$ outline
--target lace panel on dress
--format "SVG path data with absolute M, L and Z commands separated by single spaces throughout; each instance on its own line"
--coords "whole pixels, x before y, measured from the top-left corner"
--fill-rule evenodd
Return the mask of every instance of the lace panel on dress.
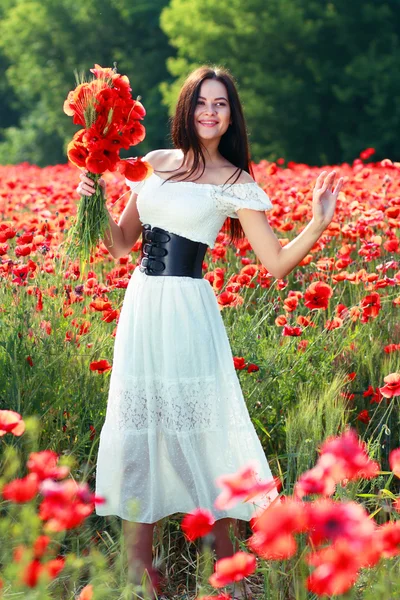
M 130 376 L 114 373 L 110 383 L 106 420 L 109 425 L 121 432 L 148 430 L 160 430 L 183 433 L 188 432 L 228 429 L 248 429 L 251 421 L 245 405 L 238 379 L 225 379 L 220 383 L 217 376 L 168 379 L 151 376 Z
M 273 208 L 270 198 L 257 183 L 252 184 L 234 184 L 225 191 L 219 188 L 212 188 L 211 193 L 218 211 L 227 217 L 238 218 L 237 209 L 246 208 L 265 211 Z

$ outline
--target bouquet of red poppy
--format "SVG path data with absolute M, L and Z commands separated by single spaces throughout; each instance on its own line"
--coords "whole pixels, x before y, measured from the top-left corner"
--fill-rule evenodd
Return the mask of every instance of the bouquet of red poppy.
M 134 100 L 131 95 L 130 83 L 126 76 L 117 74 L 115 62 L 113 68 L 103 68 L 97 64 L 90 71 L 95 75 L 90 82 L 77 79 L 77 87 L 68 93 L 63 109 L 66 114 L 73 117 L 73 123 L 84 127 L 75 133 L 67 148 L 68 159 L 78 167 L 87 171 L 86 175 L 93 180 L 95 189 L 91 196 L 81 195 L 77 216 L 66 237 L 66 255 L 74 260 L 78 255 L 82 273 L 98 243 L 108 230 L 111 236 L 103 189 L 97 182 L 106 170 L 113 172 L 118 171 L 130 181 L 142 181 L 153 173 L 151 165 L 140 158 L 120 159 L 119 154 L 121 148 L 127 149 L 143 141 L 145 137 L 145 128 L 140 122 L 147 113 L 138 98 Z

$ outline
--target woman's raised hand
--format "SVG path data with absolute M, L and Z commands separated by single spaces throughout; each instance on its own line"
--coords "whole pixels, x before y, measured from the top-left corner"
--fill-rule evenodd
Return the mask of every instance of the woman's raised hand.
M 91 196 L 94 192 L 94 182 L 90 178 L 86 176 L 87 171 L 85 170 L 81 172 L 80 177 L 81 181 L 76 189 L 77 193 L 81 195 Z M 104 197 L 106 197 L 106 184 L 103 178 L 99 178 L 98 183 L 103 188 Z
M 333 218 L 335 210 L 337 198 L 342 188 L 344 181 L 344 177 L 340 177 L 333 191 L 332 188 L 336 175 L 336 171 L 332 171 L 324 178 L 326 171 L 322 171 L 317 179 L 313 192 L 313 199 L 312 203 L 313 215 L 313 220 L 323 229 L 327 228 Z

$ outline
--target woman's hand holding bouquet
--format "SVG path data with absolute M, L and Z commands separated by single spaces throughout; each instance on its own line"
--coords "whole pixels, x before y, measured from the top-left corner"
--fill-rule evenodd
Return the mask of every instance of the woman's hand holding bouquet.
M 79 256 L 81 275 L 99 241 L 109 232 L 108 212 L 105 205 L 105 183 L 101 176 L 107 169 L 112 172 L 119 171 L 123 176 L 132 181 L 140 181 L 150 176 L 154 170 L 150 164 L 138 158 L 120 159 L 119 153 L 122 148 L 127 150 L 145 139 L 145 128 L 140 122 L 144 118 L 146 111 L 138 99 L 134 100 L 131 95 L 131 88 L 127 77 L 116 72 L 116 62 L 113 69 L 101 67 L 95 63 L 95 68 L 90 70 L 95 76 L 91 81 L 79 83 L 75 90 L 70 91 L 64 105 L 64 112 L 73 118 L 73 123 L 84 126 L 73 137 L 67 148 L 68 159 L 85 173 L 85 176 L 93 181 L 94 193 L 82 194 L 78 209 L 76 220 L 68 232 L 66 243 L 66 255 L 73 259 Z

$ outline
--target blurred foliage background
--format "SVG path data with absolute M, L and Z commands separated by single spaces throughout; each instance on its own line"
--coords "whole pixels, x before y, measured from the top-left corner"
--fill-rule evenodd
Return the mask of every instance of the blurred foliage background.
M 145 119 L 146 138 L 140 145 L 121 154 L 122 158 L 144 154 L 153 149 L 171 147 L 168 118 L 173 115 L 180 86 L 189 72 L 201 64 L 226 66 L 236 80 L 246 117 L 253 161 L 284 159 L 316 166 L 349 162 L 368 146 L 376 149 L 375 159 L 399 160 L 400 90 L 399 66 L 400 0 L 217 0 L 85 0 L 84 4 L 77 0 L 0 0 L 0 164 L 8 165 L 26 161 L 41 166 L 66 162 L 66 146 L 78 128 L 63 111 L 63 103 L 69 91 L 76 86 L 74 71 L 84 71 L 87 79 L 95 63 L 111 67 L 116 60 L 118 72 L 128 75 L 134 97 L 140 95 L 147 112 Z

